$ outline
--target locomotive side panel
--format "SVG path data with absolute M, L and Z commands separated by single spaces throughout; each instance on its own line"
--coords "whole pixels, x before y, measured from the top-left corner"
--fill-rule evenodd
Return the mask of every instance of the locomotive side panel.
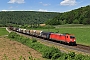
M 51 33 L 50 38 L 51 39 L 58 41 L 61 41 L 66 42 L 65 36 L 60 34 Z

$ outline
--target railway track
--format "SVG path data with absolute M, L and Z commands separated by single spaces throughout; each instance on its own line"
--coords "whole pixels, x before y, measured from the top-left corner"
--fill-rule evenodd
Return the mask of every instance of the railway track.
M 84 52 L 89 53 L 90 55 L 90 46 L 83 45 L 79 44 L 76 44 L 78 45 L 73 47 L 78 48 Z
M 88 50 L 90 50 L 90 46 L 80 45 L 82 44 L 77 44 L 78 49 L 79 48 L 82 48 Z
M 52 46 L 56 47 L 62 51 L 62 52 L 66 52 L 67 53 L 71 51 L 72 51 L 78 54 L 78 53 L 86 55 L 90 55 L 90 46 L 80 45 L 82 44 L 77 44 L 77 46 L 71 46 L 63 44 L 61 44 L 58 42 L 54 41 L 54 42 L 50 40 L 43 39 L 32 36 L 20 33 L 16 32 L 19 34 L 30 38 L 34 38 L 38 40 L 39 42 L 44 44 L 48 46 Z

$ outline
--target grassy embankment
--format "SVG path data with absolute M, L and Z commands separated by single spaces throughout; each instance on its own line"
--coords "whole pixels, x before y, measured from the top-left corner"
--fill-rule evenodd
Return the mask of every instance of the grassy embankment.
M 6 31 L 6 28 L 0 28 L 0 36 L 6 35 L 10 34 Z
M 76 38 L 76 42 L 79 44 L 88 45 L 90 46 L 90 25 L 81 25 L 77 24 L 79 25 L 60 25 L 55 27 L 57 28 L 53 29 L 41 29 L 47 31 L 55 32 L 59 31 L 59 33 L 65 33 L 74 34 Z

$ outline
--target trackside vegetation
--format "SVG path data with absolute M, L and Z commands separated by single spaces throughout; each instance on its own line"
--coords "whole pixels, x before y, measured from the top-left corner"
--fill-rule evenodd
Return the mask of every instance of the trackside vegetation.
M 25 45 L 27 45 L 27 46 L 36 50 L 42 54 L 42 57 L 49 59 L 56 60 L 90 60 L 90 56 L 85 56 L 80 54 L 76 55 L 78 54 L 75 54 L 75 52 L 71 52 L 67 54 L 65 53 L 63 53 L 58 49 L 54 47 L 49 47 L 38 42 L 36 41 L 38 40 L 34 39 L 27 38 L 23 36 L 21 36 L 15 33 L 16 32 L 11 32 L 8 36 L 8 38 L 11 38 L 9 39 L 17 41 Z

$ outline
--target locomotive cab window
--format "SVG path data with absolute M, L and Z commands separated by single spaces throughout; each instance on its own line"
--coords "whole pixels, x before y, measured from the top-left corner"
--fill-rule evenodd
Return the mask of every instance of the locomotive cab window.
M 74 36 L 70 36 L 70 38 L 76 38 Z

